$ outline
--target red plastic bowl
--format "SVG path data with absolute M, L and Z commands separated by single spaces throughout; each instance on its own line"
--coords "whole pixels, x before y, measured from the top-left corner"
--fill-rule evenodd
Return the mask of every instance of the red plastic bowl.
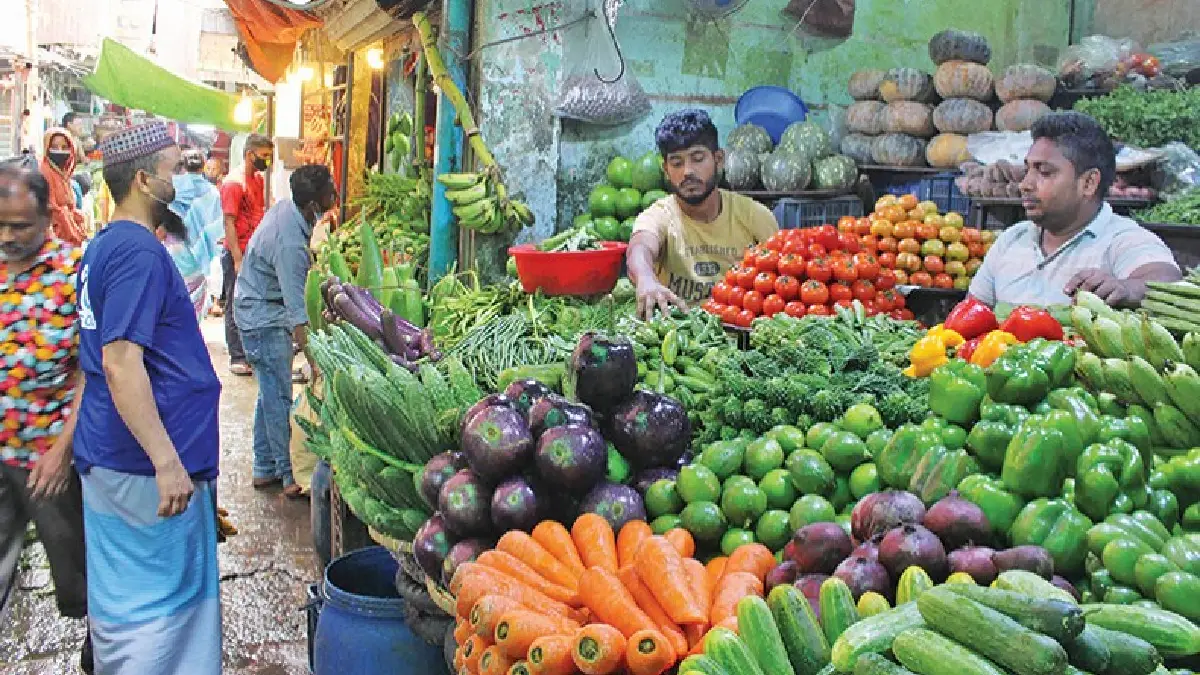
M 508 251 L 515 259 L 519 279 L 525 292 L 532 293 L 540 289 L 545 295 L 593 295 L 606 293 L 612 290 L 619 278 L 622 262 L 627 246 L 624 242 L 607 242 L 601 242 L 602 250 L 566 252 L 548 252 L 538 251 L 535 244 L 527 244 L 510 247 Z

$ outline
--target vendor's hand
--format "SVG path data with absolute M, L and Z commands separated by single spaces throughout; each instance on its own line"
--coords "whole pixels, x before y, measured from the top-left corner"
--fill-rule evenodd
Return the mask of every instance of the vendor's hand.
M 1104 270 L 1096 268 L 1088 268 L 1075 273 L 1063 290 L 1066 295 L 1073 297 L 1077 290 L 1083 290 L 1092 292 L 1103 300 L 1110 306 L 1114 307 L 1138 305 L 1145 293 L 1145 284 L 1137 280 L 1124 280 L 1118 279 Z
M 27 485 L 32 500 L 51 499 L 64 492 L 70 477 L 71 455 L 67 445 L 56 444 L 38 459 L 28 477 Z
M 669 314 L 672 306 L 678 307 L 683 310 L 687 310 L 686 303 L 656 279 L 650 279 L 638 284 L 636 291 L 638 310 L 638 315 L 648 320 L 652 319 L 655 308 L 665 315 Z
M 158 513 L 160 517 L 167 518 L 183 513 L 187 508 L 194 490 L 194 485 L 191 478 L 177 457 L 174 462 L 161 468 L 156 469 L 155 478 L 160 498 Z

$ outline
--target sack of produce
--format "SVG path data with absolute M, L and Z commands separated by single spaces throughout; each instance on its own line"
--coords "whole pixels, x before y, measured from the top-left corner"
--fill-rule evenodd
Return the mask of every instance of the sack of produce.
M 640 84 L 616 49 L 613 30 L 621 2 L 605 1 L 592 4 L 600 4 L 584 25 L 578 43 L 568 46 L 567 61 L 562 88 L 555 110 L 557 116 L 596 125 L 615 125 L 632 121 L 650 112 L 650 103 Z

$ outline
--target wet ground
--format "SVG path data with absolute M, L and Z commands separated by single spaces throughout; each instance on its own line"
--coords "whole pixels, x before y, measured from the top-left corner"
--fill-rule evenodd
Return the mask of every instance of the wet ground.
M 251 487 L 251 429 L 256 388 L 253 378 L 241 378 L 230 375 L 220 319 L 209 319 L 202 325 L 215 367 L 224 385 L 221 403 L 222 464 L 218 491 L 220 504 L 227 509 L 240 532 L 219 547 L 224 631 L 224 672 L 229 675 L 301 675 L 308 674 L 304 606 L 307 584 L 320 578 L 319 564 L 312 548 L 308 501 L 289 501 L 276 491 L 258 492 Z M 63 675 L 79 673 L 77 651 L 84 637 L 84 623 L 60 618 L 55 607 L 49 573 L 39 546 L 30 546 L 11 601 L 0 613 L 0 673 L 7 675 Z

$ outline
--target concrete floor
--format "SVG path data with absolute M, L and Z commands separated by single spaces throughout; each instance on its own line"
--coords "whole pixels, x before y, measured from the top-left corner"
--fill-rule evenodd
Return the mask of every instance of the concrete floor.
M 220 409 L 222 458 L 218 492 L 221 505 L 228 510 L 240 533 L 219 547 L 224 631 L 224 672 L 230 675 L 304 675 L 308 673 L 305 626 L 306 585 L 320 578 L 320 567 L 312 548 L 308 501 L 288 501 L 276 491 L 258 492 L 251 487 L 251 432 L 256 386 L 253 379 L 230 376 L 221 320 L 211 318 L 201 325 L 215 366 L 224 386 Z M 53 599 L 48 572 L 39 545 L 29 549 L 26 564 L 5 615 L 0 617 L 0 673 L 7 675 L 62 675 L 78 673 L 77 652 L 85 633 L 82 622 L 59 618 Z

